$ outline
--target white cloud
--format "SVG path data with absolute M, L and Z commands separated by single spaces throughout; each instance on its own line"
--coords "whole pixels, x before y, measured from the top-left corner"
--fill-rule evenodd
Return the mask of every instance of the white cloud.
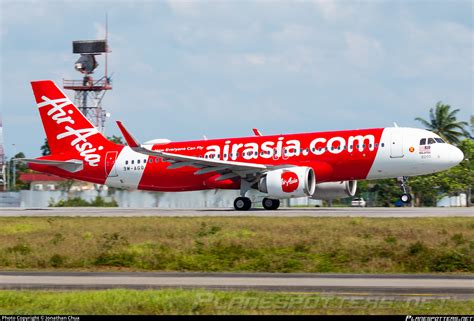
M 346 54 L 345 54 L 349 62 L 356 66 L 363 68 L 374 68 L 380 61 L 381 56 L 384 52 L 382 46 L 379 41 L 368 36 L 362 34 L 350 32 L 346 32 L 344 35 L 347 48 Z
M 354 15 L 355 9 L 355 5 L 357 5 L 358 1 L 347 1 L 325 0 L 315 0 L 314 4 L 319 11 L 323 16 L 326 19 L 330 21 L 337 21 L 341 20 L 346 19 Z
M 425 6 L 385 2 L 323 1 L 308 2 L 278 1 L 156 1 L 116 2 L 109 14 L 109 36 L 112 53 L 109 57 L 109 70 L 114 72 L 114 89 L 105 98 L 103 106 L 115 116 L 143 129 L 143 137 L 169 136 L 174 139 L 198 137 L 204 131 L 211 137 L 246 134 L 241 124 L 256 125 L 267 132 L 349 128 L 385 125 L 387 119 L 414 126 L 413 117 L 425 115 L 428 107 L 440 99 L 462 109 L 461 119 L 473 108 L 473 25 L 439 13 L 432 19 L 432 7 L 443 8 L 436 3 Z M 28 83 L 29 79 L 79 77 L 72 67 L 76 57 L 70 53 L 70 40 L 83 38 L 85 31 L 91 37 L 102 38 L 104 33 L 103 12 L 97 12 L 110 6 L 109 1 L 65 2 L 50 1 L 32 2 L 10 2 L 0 0 L 2 21 L 2 104 L 8 139 L 15 137 L 16 144 L 38 151 L 37 143 L 22 136 L 20 126 L 7 125 L 20 122 L 20 118 L 31 114 L 36 118 Z M 233 122 L 221 122 L 222 114 L 232 115 Z M 100 7 L 89 22 L 87 18 L 94 6 Z M 36 119 L 35 132 L 41 133 L 41 123 Z M 176 131 L 176 122 L 185 127 L 186 131 Z M 116 127 L 111 120 L 107 128 Z M 457 4 L 448 7 L 456 11 Z M 156 126 L 156 114 L 160 125 Z
M 176 15 L 189 16 L 195 16 L 199 15 L 200 11 L 199 4 L 197 1 L 193 0 L 167 0 L 166 2 L 171 9 Z
M 244 57 L 245 61 L 253 65 L 261 65 L 266 63 L 267 59 L 265 55 L 261 54 L 245 54 Z

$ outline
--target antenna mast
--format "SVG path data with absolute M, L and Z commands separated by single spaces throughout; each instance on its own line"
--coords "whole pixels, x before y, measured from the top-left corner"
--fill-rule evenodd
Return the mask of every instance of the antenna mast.
M 99 131 L 103 132 L 105 128 L 105 122 L 108 115 L 102 105 L 102 100 L 107 91 L 112 89 L 111 79 L 108 76 L 108 62 L 107 55 L 110 51 L 108 45 L 108 19 L 106 14 L 105 29 L 105 40 L 83 40 L 73 41 L 73 53 L 81 55 L 74 66 L 77 71 L 84 75 L 82 80 L 67 80 L 63 79 L 63 85 L 64 89 L 75 91 L 74 102 L 78 108 L 91 122 Z M 103 52 L 105 56 L 105 75 L 96 80 L 93 79 L 92 75 L 98 66 L 97 57 L 102 55 Z

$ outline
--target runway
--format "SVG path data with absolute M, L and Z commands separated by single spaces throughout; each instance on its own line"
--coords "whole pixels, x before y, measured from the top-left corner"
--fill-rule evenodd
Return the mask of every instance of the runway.
M 0 272 L 0 289 L 98 289 L 121 288 L 144 289 L 177 288 L 198 288 L 227 290 L 231 289 L 244 290 L 288 291 L 307 292 L 313 292 L 368 296 L 375 295 L 389 295 L 432 296 L 436 297 L 443 296 L 470 298 L 474 298 L 474 276 L 432 275 L 408 275 L 316 274 L 307 273 L 303 274 L 269 273 L 205 273 L 157 272 L 34 272 L 13 271 Z
M 454 217 L 458 216 L 467 217 L 474 217 L 474 209 L 465 207 L 459 208 L 427 208 L 355 208 L 284 208 L 274 211 L 268 211 L 261 209 L 255 209 L 245 212 L 241 212 L 230 209 L 221 208 L 189 209 L 136 208 L 77 208 L 0 208 L 0 217 L 40 216 L 91 217 L 136 217 L 141 216 L 186 217 L 221 216 L 231 217 L 236 216 L 287 217 L 297 217 L 301 216 L 314 217 L 377 217 L 381 218 L 394 217 Z

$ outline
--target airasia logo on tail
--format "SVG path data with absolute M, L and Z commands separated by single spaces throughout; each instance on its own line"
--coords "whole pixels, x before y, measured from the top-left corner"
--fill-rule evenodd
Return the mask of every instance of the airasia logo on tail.
M 101 156 L 98 152 L 105 148 L 102 146 L 96 146 L 88 139 L 92 136 L 100 133 L 95 127 L 85 128 L 74 128 L 68 125 L 64 125 L 64 131 L 56 136 L 56 140 L 60 140 L 66 138 L 72 138 L 70 144 L 90 166 L 97 167 L 101 160 Z M 71 117 L 74 113 L 74 109 L 69 109 L 66 113 L 65 107 L 73 105 L 68 98 L 51 99 L 45 96 L 40 97 L 43 101 L 37 104 L 39 108 L 47 106 L 52 106 L 47 112 L 47 115 L 58 125 L 65 123 L 67 124 L 74 125 L 76 121 Z M 49 143 L 54 144 L 54 141 Z
M 296 173 L 295 173 L 291 171 L 283 171 L 281 175 L 281 181 L 282 191 L 288 193 L 294 192 L 298 188 L 299 184 L 299 179 Z

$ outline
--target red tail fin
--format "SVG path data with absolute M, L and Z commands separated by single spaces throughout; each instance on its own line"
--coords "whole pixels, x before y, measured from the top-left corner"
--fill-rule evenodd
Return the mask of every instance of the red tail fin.
M 49 80 L 31 82 L 33 90 L 50 148 L 52 154 L 67 154 L 78 155 L 90 166 L 99 166 L 102 156 L 106 150 L 110 150 L 115 144 L 107 140 L 74 105 L 54 82 Z

